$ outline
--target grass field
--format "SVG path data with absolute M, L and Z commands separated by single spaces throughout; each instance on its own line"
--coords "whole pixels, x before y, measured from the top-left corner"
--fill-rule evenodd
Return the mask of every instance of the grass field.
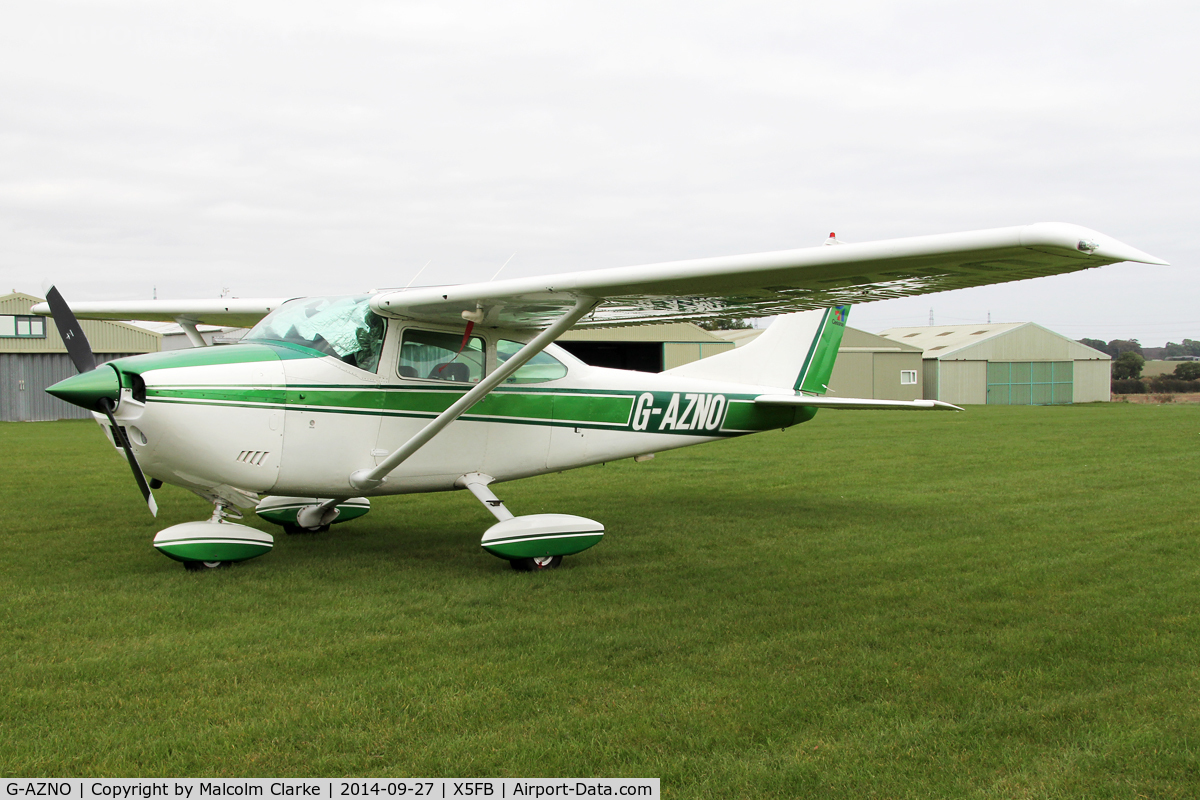
M 1194 797 L 1200 794 L 1200 491 L 1200 406 L 1103 404 L 1071 407 L 971 407 L 965 414 L 825 412 L 798 428 L 500 486 L 497 491 L 515 513 L 562 512 L 594 517 L 608 525 L 606 541 L 546 574 L 518 574 L 477 546 L 491 518 L 467 492 L 381 499 L 368 517 L 317 536 L 277 536 L 274 553 L 224 571 L 190 574 L 152 549 L 153 533 L 169 524 L 208 516 L 208 506 L 182 490 L 161 489 L 159 520 L 149 517 L 125 465 L 92 423 L 0 424 L 6 530 L 0 538 L 0 773 L 6 776 L 660 776 L 666 797 Z

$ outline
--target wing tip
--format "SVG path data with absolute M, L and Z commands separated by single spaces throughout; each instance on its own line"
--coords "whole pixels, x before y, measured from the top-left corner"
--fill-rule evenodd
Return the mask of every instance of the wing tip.
M 1027 247 L 1052 247 L 1078 251 L 1081 255 L 1102 259 L 1105 263 L 1132 262 L 1158 266 L 1170 266 L 1169 262 L 1140 250 L 1102 233 L 1076 224 L 1059 222 L 1043 222 L 1028 225 L 1021 228 L 1020 243 Z

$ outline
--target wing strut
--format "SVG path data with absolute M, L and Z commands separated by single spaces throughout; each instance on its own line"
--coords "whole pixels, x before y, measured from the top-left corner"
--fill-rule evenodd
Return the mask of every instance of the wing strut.
M 197 329 L 196 324 L 184 317 L 180 316 L 175 319 L 176 323 L 182 328 L 192 347 L 206 347 L 207 343 Z
M 585 316 L 600 302 L 592 297 L 577 298 L 573 308 L 545 329 L 470 390 L 373 469 L 356 471 L 350 475 L 349 482 L 357 490 L 368 491 L 380 485 L 389 473 L 417 451 L 445 427 L 481 400 L 522 366 Z

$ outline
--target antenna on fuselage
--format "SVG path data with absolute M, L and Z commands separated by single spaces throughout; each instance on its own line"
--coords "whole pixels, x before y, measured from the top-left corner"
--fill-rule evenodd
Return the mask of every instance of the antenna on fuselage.
M 431 258 L 413 277 L 405 287 L 402 291 L 407 290 L 424 271 L 428 267 L 432 260 Z
M 516 253 L 514 252 L 504 263 L 489 280 L 489 282 L 494 281 L 512 259 L 515 257 Z

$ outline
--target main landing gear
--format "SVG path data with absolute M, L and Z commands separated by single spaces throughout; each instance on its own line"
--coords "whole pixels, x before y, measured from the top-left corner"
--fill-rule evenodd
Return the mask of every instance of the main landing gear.
M 370 511 L 370 501 L 364 497 L 345 499 L 329 499 L 305 497 L 266 496 L 258 503 L 255 510 L 259 517 L 281 526 L 286 534 L 291 535 L 327 532 L 331 525 L 355 519 Z
M 598 543 L 605 533 L 602 523 L 578 516 L 561 514 L 543 514 L 515 517 L 491 491 L 488 485 L 494 481 L 493 477 L 480 473 L 470 473 L 458 479 L 458 486 L 468 489 L 499 521 L 484 533 L 481 543 L 482 547 L 493 555 L 508 560 L 513 570 L 525 572 L 555 569 L 561 565 L 563 556 L 578 553 Z

